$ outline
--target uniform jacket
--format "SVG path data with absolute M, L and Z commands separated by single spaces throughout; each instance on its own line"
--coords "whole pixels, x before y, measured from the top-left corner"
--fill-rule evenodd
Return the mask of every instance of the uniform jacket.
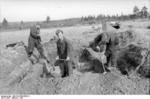
M 30 28 L 30 35 L 32 38 L 41 40 L 40 36 L 37 34 L 37 28 L 34 26 Z
M 58 55 L 60 59 L 66 59 L 67 57 L 67 56 L 71 58 L 72 57 L 72 53 L 71 53 L 73 49 L 71 43 L 70 45 L 70 41 L 64 37 L 64 38 L 61 42 L 60 38 L 57 42 L 57 55 Z
M 28 39 L 28 51 L 29 57 L 33 52 L 34 48 L 38 48 L 37 49 L 40 53 L 41 55 L 43 52 L 43 50 L 41 42 L 41 37 L 37 34 L 37 30 L 36 27 L 31 27 L 30 30 L 30 35 Z
M 96 50 L 96 46 L 104 46 L 105 44 L 106 48 L 106 51 L 109 51 L 107 50 L 112 51 L 114 48 L 115 50 L 116 45 L 118 45 L 119 41 L 119 40 L 116 35 L 115 33 L 104 32 L 100 34 L 99 34 L 90 45 L 90 48 L 91 46 L 93 50 Z

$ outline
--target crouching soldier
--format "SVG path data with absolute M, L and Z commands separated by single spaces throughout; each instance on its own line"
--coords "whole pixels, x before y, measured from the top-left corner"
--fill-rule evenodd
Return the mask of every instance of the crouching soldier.
M 71 56 L 71 47 L 70 43 L 63 35 L 63 31 L 62 30 L 58 30 L 57 29 L 56 34 L 58 38 L 57 43 L 57 54 L 58 56 L 56 58 L 57 61 L 59 61 L 59 64 L 61 72 L 61 77 L 63 77 L 70 76 L 73 72 L 73 68 L 71 62 L 71 58 L 70 60 Z
M 34 63 L 33 58 L 34 56 L 34 59 L 39 60 L 33 53 L 34 49 L 35 48 L 36 48 L 40 55 L 40 57 L 42 61 L 43 65 L 44 64 L 43 68 L 47 68 L 47 74 L 49 71 L 47 63 L 49 63 L 49 61 L 44 53 L 44 50 L 41 43 L 40 30 L 40 26 L 36 25 L 37 26 L 32 26 L 30 29 L 30 33 L 28 41 L 28 49 L 27 50 L 28 56 L 31 62 Z
M 99 34 L 89 46 L 94 50 L 98 52 L 99 52 L 103 53 L 106 57 L 107 63 L 106 61 L 105 67 L 109 67 L 111 66 L 109 65 L 114 66 L 116 65 L 115 56 L 115 49 L 119 42 L 119 40 L 116 35 L 115 33 L 111 33 L 113 34 L 106 32 L 102 32 L 104 33 Z

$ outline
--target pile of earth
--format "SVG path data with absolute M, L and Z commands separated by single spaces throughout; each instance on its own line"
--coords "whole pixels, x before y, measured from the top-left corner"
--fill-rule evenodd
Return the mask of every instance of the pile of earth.
M 148 36 L 144 35 L 142 35 L 142 33 L 135 32 L 134 30 L 129 30 L 125 31 L 118 33 L 120 41 L 119 43 L 120 43 L 119 45 L 120 49 L 118 50 L 116 54 L 117 60 L 118 65 L 116 66 L 120 69 L 123 69 L 128 72 L 132 71 L 133 70 L 137 70 L 137 71 L 140 75 L 140 76 L 144 77 L 148 78 L 146 77 L 150 78 L 150 61 L 149 63 L 150 57 L 150 38 Z

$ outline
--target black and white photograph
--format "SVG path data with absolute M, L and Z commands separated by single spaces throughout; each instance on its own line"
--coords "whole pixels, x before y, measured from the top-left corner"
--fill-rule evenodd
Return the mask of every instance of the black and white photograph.
M 23 97 L 30 97 L 30 95 L 42 95 L 46 96 L 57 95 L 96 95 L 100 96 L 107 95 L 150 95 L 150 0 L 0 0 L 0 99 L 23 99 Z M 15 96 L 8 96 L 13 95 Z

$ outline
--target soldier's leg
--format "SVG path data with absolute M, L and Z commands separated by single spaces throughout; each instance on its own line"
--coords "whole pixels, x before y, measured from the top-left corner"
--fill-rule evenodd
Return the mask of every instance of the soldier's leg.
M 41 57 L 41 58 L 46 59 L 45 54 L 44 56 L 44 51 L 41 44 L 36 44 L 36 47 Z
M 73 66 L 71 62 L 72 61 L 67 61 L 67 65 L 66 63 L 67 69 L 68 71 L 67 72 L 68 76 L 71 76 L 73 73 Z
M 64 62 L 61 62 L 59 65 L 61 73 L 61 77 L 65 77 L 65 66 Z
M 116 59 L 115 52 L 112 52 L 111 57 L 111 66 L 114 67 L 116 66 Z
M 29 59 L 33 65 L 35 60 L 34 57 L 31 55 L 33 55 L 33 51 L 35 46 L 35 43 L 34 38 L 33 40 L 30 36 L 28 42 L 28 48 L 27 52 Z
M 36 47 L 39 53 L 41 58 L 46 60 L 47 63 L 49 63 L 49 61 L 46 56 L 44 52 L 43 46 L 41 44 L 37 39 L 36 43 Z
M 36 43 L 36 47 L 40 55 L 41 59 L 39 60 L 42 60 L 43 64 L 43 65 L 45 68 L 44 74 L 46 74 L 46 76 L 52 76 L 52 74 L 50 72 L 50 68 L 48 62 L 49 64 L 49 62 L 46 57 L 44 53 L 44 52 L 43 48 L 41 44 L 37 39 Z
M 64 61 L 64 64 L 65 76 L 69 76 L 69 72 L 68 61 Z
M 69 72 L 68 68 L 68 65 L 66 60 L 64 63 L 64 73 L 65 77 L 69 75 L 68 70 Z
M 104 64 L 105 70 L 108 72 L 110 72 L 109 68 L 111 65 L 111 56 L 110 51 L 106 51 L 105 54 L 107 61 L 108 62 Z
M 43 58 L 44 59 L 49 63 L 49 61 L 46 56 L 44 52 L 43 46 L 37 41 L 36 43 L 36 47 L 42 59 Z
M 106 54 L 107 63 L 105 65 L 106 67 L 110 67 L 111 63 L 111 54 L 106 52 L 105 56 Z
M 47 63 L 45 59 L 40 59 L 39 63 L 42 64 L 43 68 L 43 73 L 42 71 L 41 77 L 45 77 L 43 76 L 50 77 L 54 77 L 51 73 L 50 68 L 49 68 Z
M 44 77 L 45 77 L 47 72 L 47 69 L 45 64 L 43 64 L 43 70 L 41 75 L 39 76 Z

